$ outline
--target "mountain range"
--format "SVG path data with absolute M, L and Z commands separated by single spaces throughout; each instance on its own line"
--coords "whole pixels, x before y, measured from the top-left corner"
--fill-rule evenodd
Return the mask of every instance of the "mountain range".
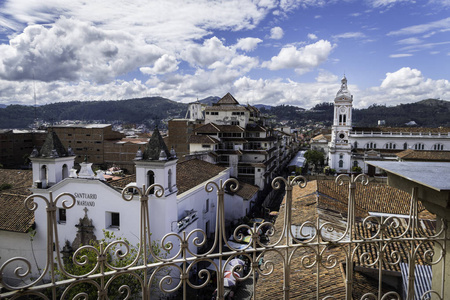
M 150 126 L 158 124 L 164 127 L 165 121 L 174 118 L 181 118 L 185 117 L 188 105 L 160 97 L 148 97 L 116 101 L 80 101 L 62 102 L 38 106 L 10 105 L 0 105 L 0 128 L 27 128 L 37 118 L 51 123 L 66 120 L 96 121 L 106 123 L 118 122 L 125 123 L 143 124 Z M 419 126 L 426 127 L 437 127 L 441 126 L 450 127 L 450 101 L 435 99 L 427 99 L 415 103 L 401 104 L 396 106 L 374 105 L 364 109 L 353 109 L 353 126 L 376 126 L 379 120 L 384 120 L 386 126 L 406 126 L 406 123 L 413 121 Z M 321 103 L 309 110 L 303 109 L 295 106 L 283 105 L 279 106 L 255 105 L 262 113 L 270 116 L 274 124 L 285 124 L 293 127 L 302 126 L 313 123 L 321 123 L 330 127 L 333 117 L 333 103 Z M 209 97 L 198 101 L 204 104 L 211 105 L 219 100 L 219 97 Z

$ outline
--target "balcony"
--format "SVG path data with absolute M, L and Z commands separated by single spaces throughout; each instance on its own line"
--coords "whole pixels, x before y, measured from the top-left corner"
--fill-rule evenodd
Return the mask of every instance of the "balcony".
M 441 199 L 449 199 L 448 180 L 446 187 L 434 192 L 423 192 L 419 182 L 411 190 L 403 181 L 408 179 L 394 173 L 393 184 L 397 183 L 410 194 L 384 186 L 371 184 L 365 175 L 352 176 L 340 175 L 334 181 L 308 182 L 300 176 L 287 180 L 281 177 L 275 178 L 272 185 L 274 189 L 285 188 L 285 199 L 278 213 L 265 212 L 264 219 L 255 219 L 232 228 L 231 237 L 223 219 L 225 206 L 223 194 L 230 183 L 225 181 L 222 186 L 207 184 L 205 188 L 217 194 L 216 223 L 212 225 L 214 237 L 208 242 L 204 230 L 194 230 L 201 235 L 199 239 L 192 239 L 193 232 L 167 233 L 179 242 L 169 245 L 152 239 L 148 216 L 149 204 L 145 195 L 140 195 L 141 209 L 135 213 L 141 217 L 140 242 L 135 251 L 123 240 L 107 244 L 100 244 L 98 248 L 83 246 L 73 254 L 73 261 L 80 266 L 84 264 L 92 267 L 74 275 L 73 269 L 65 268 L 70 261 L 63 259 L 58 251 L 53 251 L 53 243 L 61 250 L 61 239 L 53 228 L 57 221 L 52 202 L 47 199 L 48 243 L 46 266 L 38 277 L 31 277 L 26 271 L 32 271 L 34 262 L 18 257 L 11 257 L 0 265 L 0 298 L 34 297 L 44 299 L 95 297 L 105 299 L 118 296 L 142 299 L 176 297 L 180 299 L 193 299 L 196 294 L 211 295 L 216 291 L 217 299 L 224 299 L 224 295 L 234 293 L 236 299 L 349 299 L 450 299 L 450 288 L 444 284 L 444 278 L 449 276 L 450 272 L 446 251 L 449 241 L 447 223 L 447 207 L 444 214 L 438 212 L 448 205 Z M 6 275 L 19 278 L 18 285 L 12 285 Z M 35 199 L 31 196 L 25 202 L 32 210 Z M 160 243 L 159 248 L 171 251 L 155 251 L 154 243 Z M 434 278 L 425 281 L 423 275 L 432 273 Z M 438 198 L 427 203 L 427 194 Z M 80 287 L 89 286 L 92 295 Z M 431 212 L 437 214 L 437 222 L 433 221 Z M 192 247 L 202 249 L 199 253 L 191 251 Z M 169 273 L 160 273 L 165 268 L 169 269 Z M 246 298 L 242 292 L 242 287 L 246 288 Z M 121 247 L 119 252 L 113 245 Z M 122 195 L 126 199 L 126 189 Z M 93 260 L 89 265 L 85 260 Z

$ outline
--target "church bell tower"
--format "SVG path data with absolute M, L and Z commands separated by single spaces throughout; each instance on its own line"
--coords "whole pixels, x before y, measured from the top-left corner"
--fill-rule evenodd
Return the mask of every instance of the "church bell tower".
M 341 86 L 334 100 L 334 112 L 331 141 L 329 147 L 329 165 L 339 173 L 343 173 L 350 172 L 351 168 L 351 145 L 349 142 L 349 134 L 352 128 L 352 107 L 353 97 L 350 93 L 347 87 L 347 80 L 345 76 L 341 79 Z

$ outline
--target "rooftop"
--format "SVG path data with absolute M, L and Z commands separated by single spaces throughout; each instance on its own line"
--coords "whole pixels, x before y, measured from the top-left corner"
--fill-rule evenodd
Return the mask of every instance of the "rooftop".
M 404 162 L 393 162 L 381 161 L 373 162 L 367 161 L 367 163 L 381 169 L 404 178 L 411 181 L 438 191 L 450 191 L 450 163 L 442 162 L 410 162 L 412 161 Z M 426 177 L 424 174 L 426 169 Z

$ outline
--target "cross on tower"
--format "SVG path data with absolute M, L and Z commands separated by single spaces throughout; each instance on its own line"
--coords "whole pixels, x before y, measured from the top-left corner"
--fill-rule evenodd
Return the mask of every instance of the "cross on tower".
M 87 213 L 88 211 L 87 207 L 83 207 L 85 208 L 83 209 L 85 212 L 85 217 L 87 217 Z

